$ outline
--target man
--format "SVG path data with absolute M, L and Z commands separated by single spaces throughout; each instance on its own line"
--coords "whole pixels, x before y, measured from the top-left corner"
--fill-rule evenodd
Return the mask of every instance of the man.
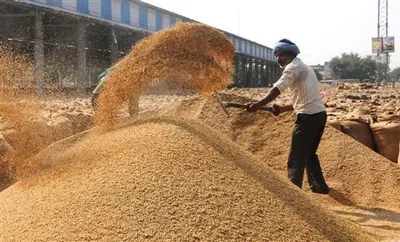
M 100 92 L 106 81 L 108 77 L 112 70 L 119 66 L 116 64 L 111 67 L 107 69 L 98 76 L 99 81 L 97 85 L 93 91 L 92 90 L 91 103 L 93 108 L 95 108 L 97 100 L 99 96 Z
M 318 157 L 316 153 L 326 124 L 327 116 L 318 85 L 318 80 L 313 70 L 302 62 L 297 56 L 300 52 L 298 47 L 292 41 L 285 39 L 281 39 L 276 45 L 273 51 L 281 68 L 285 68 L 281 77 L 274 85 L 272 89 L 267 93 L 265 97 L 257 102 L 249 104 L 246 111 L 251 112 L 255 112 L 263 106 L 272 101 L 285 90 L 288 90 L 292 100 L 292 104 L 282 106 L 274 104 L 273 107 L 281 113 L 294 110 L 297 116 L 292 136 L 292 140 L 288 162 L 288 176 L 291 182 L 301 188 L 303 181 L 304 169 L 306 169 L 310 188 L 313 192 L 318 193 L 325 194 L 329 193 L 329 189 L 324 179 L 321 169 Z
M 91 102 L 93 109 L 96 109 L 97 101 L 100 94 L 101 90 L 105 84 L 111 72 L 112 71 L 119 66 L 118 63 L 109 68 L 98 76 L 99 80 L 98 84 L 94 90 L 92 91 Z M 139 97 L 137 96 L 133 96 L 130 100 L 128 104 L 128 111 L 130 116 L 133 116 L 139 112 Z

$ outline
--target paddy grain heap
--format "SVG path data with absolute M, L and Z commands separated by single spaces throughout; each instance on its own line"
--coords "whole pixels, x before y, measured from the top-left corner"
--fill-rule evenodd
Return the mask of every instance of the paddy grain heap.
M 205 126 L 195 122 L 164 118 L 153 118 L 145 120 L 140 120 L 133 124 L 99 136 L 92 136 L 71 146 L 57 156 L 57 160 L 46 160 L 52 166 L 34 178 L 24 180 L 0 193 L 0 240 L 51 240 L 55 241 L 70 240 L 128 240 L 132 241 L 145 240 L 206 240 L 297 241 L 374 241 L 378 238 L 366 234 L 356 225 L 345 221 L 322 209 L 285 180 L 279 178 L 269 169 L 237 145 Z

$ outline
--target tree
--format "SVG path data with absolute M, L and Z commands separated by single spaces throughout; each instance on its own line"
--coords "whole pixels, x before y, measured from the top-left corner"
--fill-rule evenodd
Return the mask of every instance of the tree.
M 321 74 L 318 70 L 314 69 L 314 71 L 316 75 L 318 81 L 323 80 L 323 76 Z
M 371 79 L 375 80 L 376 79 L 377 67 L 375 60 L 368 58 L 362 58 L 361 61 L 360 71 L 360 75 L 359 79 L 362 80 L 367 79 Z
M 375 79 L 376 75 L 376 64 L 374 60 L 369 58 L 362 58 L 356 53 L 352 53 L 348 54 L 344 53 L 339 57 L 335 57 L 331 59 L 330 63 L 330 67 L 332 70 L 332 75 L 334 79 L 358 79 L 361 81 L 364 79 L 368 79 L 372 78 Z
M 393 81 L 399 81 L 400 79 L 400 67 L 398 67 L 396 68 L 390 72 L 390 79 Z

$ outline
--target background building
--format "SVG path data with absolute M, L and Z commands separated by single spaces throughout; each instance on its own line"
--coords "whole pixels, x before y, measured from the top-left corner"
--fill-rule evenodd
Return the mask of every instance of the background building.
M 191 19 L 140 1 L 126 0 L 98 0 L 94 1 L 80 0 L 0 0 L 0 42 L 14 51 L 31 56 L 35 63 L 35 70 L 36 82 L 42 87 L 49 84 L 80 89 L 82 91 L 93 88 L 96 84 L 98 74 L 113 64 L 130 51 L 132 45 L 143 38 L 159 30 L 168 28 L 179 22 L 196 22 Z M 270 86 L 279 78 L 281 71 L 272 52 L 272 49 L 228 32 L 224 32 L 227 38 L 235 45 L 236 53 L 234 58 L 235 66 L 234 82 L 249 87 Z

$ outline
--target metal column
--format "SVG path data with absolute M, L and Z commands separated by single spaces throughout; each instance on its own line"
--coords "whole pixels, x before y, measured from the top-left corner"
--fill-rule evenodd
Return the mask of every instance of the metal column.
M 79 23 L 77 30 L 77 83 L 77 88 L 79 92 L 84 92 L 87 81 L 88 74 L 87 71 L 87 65 L 86 44 L 86 24 L 84 23 Z
M 43 13 L 39 11 L 36 11 L 35 16 L 35 39 L 34 43 L 35 49 L 34 48 L 35 70 L 35 80 L 38 88 L 37 92 L 39 96 L 43 93 L 44 85 L 44 34 L 43 17 Z
M 378 0 L 378 37 L 382 39 L 381 40 L 386 38 L 389 37 L 388 32 L 388 4 L 389 0 Z M 384 51 L 380 53 L 377 53 L 377 60 L 379 60 L 381 55 L 383 56 L 384 60 L 383 72 L 383 77 L 379 77 L 379 61 L 377 64 L 377 83 L 379 86 L 382 78 L 387 82 L 390 82 L 389 67 L 389 52 Z M 393 88 L 395 85 L 395 80 L 393 80 Z

